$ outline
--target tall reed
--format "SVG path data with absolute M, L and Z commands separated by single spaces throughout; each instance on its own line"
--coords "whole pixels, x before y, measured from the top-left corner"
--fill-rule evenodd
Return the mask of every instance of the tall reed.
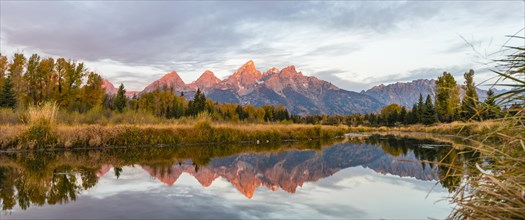
M 523 106 L 525 102 L 525 47 L 509 47 L 511 54 L 500 61 L 502 69 L 493 71 L 500 77 L 499 86 L 506 86 L 511 89 L 498 97 L 501 105 L 513 104 L 518 107 L 508 112 L 502 122 L 502 126 L 497 129 L 491 129 L 482 136 L 470 137 L 478 142 L 469 146 L 470 150 L 481 153 L 481 160 L 468 163 L 461 166 L 464 170 L 463 180 L 461 186 L 451 198 L 457 204 L 457 208 L 451 213 L 450 218 L 459 219 L 525 219 L 525 112 Z M 523 37 L 513 37 L 523 41 Z
M 30 106 L 27 111 L 25 118 L 25 120 L 28 125 L 28 129 L 19 137 L 19 142 L 18 147 L 32 148 L 48 146 L 54 146 L 57 142 L 56 125 L 56 121 L 58 110 L 58 105 L 54 102 L 47 102 L 40 105 L 34 106 Z

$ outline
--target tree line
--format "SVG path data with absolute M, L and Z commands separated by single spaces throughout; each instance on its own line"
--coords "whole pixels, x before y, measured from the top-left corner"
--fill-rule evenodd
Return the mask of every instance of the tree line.
M 464 74 L 465 83 L 459 86 L 455 79 L 449 72 L 445 72 L 436 79 L 436 89 L 434 98 L 428 94 L 425 98 L 421 93 L 418 101 L 409 109 L 394 103 L 383 107 L 379 113 L 359 114 L 336 116 L 321 115 L 299 116 L 293 115 L 292 120 L 296 123 L 321 124 L 333 125 L 336 124 L 344 124 L 352 126 L 394 126 L 416 124 L 423 124 L 428 125 L 440 122 L 447 123 L 460 120 L 463 121 L 475 121 L 493 119 L 502 117 L 506 111 L 508 112 L 522 107 L 516 103 L 506 110 L 503 110 L 496 104 L 496 97 L 492 89 L 487 90 L 487 99 L 482 102 L 479 100 L 474 81 L 474 71 L 470 70 Z M 465 92 L 461 99 L 460 87 Z
M 24 109 L 28 106 L 48 101 L 54 101 L 63 109 L 70 111 L 85 112 L 99 105 L 102 109 L 120 112 L 129 111 L 148 113 L 156 116 L 168 118 L 194 117 L 203 112 L 209 114 L 214 120 L 259 122 L 270 121 L 292 121 L 296 123 L 319 124 L 338 124 L 374 126 L 391 126 L 415 124 L 431 124 L 439 122 L 445 123 L 460 120 L 464 121 L 492 119 L 502 117 L 502 111 L 496 103 L 493 89 L 488 89 L 487 98 L 483 103 L 479 101 L 474 82 L 474 71 L 470 70 L 464 74 L 465 82 L 461 85 L 464 95 L 460 97 L 460 88 L 451 73 L 445 72 L 436 79 L 436 92 L 433 99 L 429 94 L 425 98 L 420 94 L 418 103 L 414 104 L 411 109 L 395 104 L 386 105 L 379 113 L 345 115 L 341 116 L 315 115 L 303 116 L 291 115 L 284 106 L 267 106 L 255 107 L 251 105 L 242 106 L 238 104 L 218 103 L 206 98 L 204 93 L 198 89 L 192 100 L 187 100 L 182 92 L 178 96 L 175 88 L 163 87 L 151 92 L 138 95 L 128 98 L 123 83 L 119 88 L 116 95 L 107 94 L 102 86 L 102 77 L 98 74 L 87 69 L 83 63 L 63 58 L 44 58 L 35 53 L 28 58 L 20 53 L 15 53 L 11 60 L 0 54 L 0 107 L 17 108 Z
M 95 106 L 102 104 L 105 91 L 102 87 L 102 78 L 99 74 L 90 71 L 81 63 L 63 58 L 42 58 L 38 54 L 34 54 L 27 58 L 22 53 L 16 53 L 9 63 L 7 57 L 0 54 L 0 107 L 5 107 L 12 108 L 19 107 L 24 108 L 29 105 L 33 105 L 47 101 L 55 101 L 60 107 L 71 110 L 85 111 Z
M 95 107 L 118 112 L 129 111 L 152 114 L 156 116 L 168 118 L 194 117 L 202 113 L 208 114 L 214 119 L 228 121 L 246 121 L 253 122 L 276 121 L 285 121 L 290 119 L 290 114 L 284 106 L 267 106 L 255 107 L 251 105 L 242 106 L 238 104 L 218 103 L 206 98 L 202 91 L 198 89 L 192 99 L 187 100 L 182 92 L 177 96 L 175 88 L 163 87 L 151 92 L 135 95 L 131 98 L 127 98 L 125 86 L 121 84 L 116 94 L 107 94 L 103 86 L 103 79 L 99 74 L 89 71 L 83 63 L 63 58 L 42 58 L 38 54 L 34 54 L 27 58 L 22 53 L 15 53 L 10 62 L 7 57 L 0 54 L 0 107 L 25 109 L 30 105 L 35 105 L 43 102 L 54 101 L 63 109 L 68 111 L 87 112 Z

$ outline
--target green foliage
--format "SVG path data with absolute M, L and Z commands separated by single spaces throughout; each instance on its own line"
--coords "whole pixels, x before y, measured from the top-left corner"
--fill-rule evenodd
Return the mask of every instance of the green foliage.
M 381 113 L 380 111 L 380 116 L 385 122 L 386 120 L 387 125 L 391 126 L 395 124 L 396 122 L 401 121 L 399 117 L 399 115 L 401 111 L 401 106 L 400 106 L 397 104 L 391 104 L 382 108 Z M 406 115 L 406 109 L 404 114 Z
M 465 82 L 463 86 L 463 88 L 465 91 L 465 95 L 462 102 L 461 107 L 461 115 L 464 121 L 465 120 L 478 120 L 480 115 L 479 114 L 479 108 L 478 106 L 479 102 L 477 93 L 473 78 L 474 76 L 474 71 L 472 70 L 468 70 L 470 71 L 464 74 Z
M 14 109 L 17 103 L 17 102 L 14 91 L 13 90 L 11 81 L 11 77 L 8 77 L 5 82 L 1 91 L 0 92 L 0 107 L 3 107 L 10 108 Z
M 126 95 L 125 96 L 126 91 L 123 84 L 122 83 L 119 87 L 116 97 L 114 101 L 114 106 L 117 111 L 122 112 L 124 112 L 123 111 L 127 104 L 127 100 Z
M 203 92 L 202 93 L 200 89 L 197 89 L 197 91 L 195 95 L 193 100 L 189 101 L 188 106 L 188 110 L 187 108 L 186 114 L 190 116 L 196 116 L 200 113 L 206 110 L 206 98 Z
M 501 114 L 501 110 L 499 106 L 497 105 L 494 93 L 492 89 L 487 90 L 487 98 L 482 104 L 481 102 L 482 108 L 482 119 L 486 120 L 487 119 L 492 119 L 499 118 Z
M 442 76 L 438 77 L 436 84 L 436 90 L 435 105 L 438 118 L 441 122 L 450 122 L 456 120 L 456 118 L 460 104 L 459 91 L 457 83 L 452 75 L 448 72 L 444 72 Z
M 422 94 L 420 94 L 419 99 L 417 105 L 417 122 L 422 122 L 423 118 L 423 114 L 425 111 L 425 106 L 423 101 L 423 97 Z
M 434 123 L 437 122 L 437 117 L 434 105 L 433 106 L 432 100 L 430 95 L 427 95 L 424 107 L 424 109 L 421 122 L 426 125 L 429 125 Z

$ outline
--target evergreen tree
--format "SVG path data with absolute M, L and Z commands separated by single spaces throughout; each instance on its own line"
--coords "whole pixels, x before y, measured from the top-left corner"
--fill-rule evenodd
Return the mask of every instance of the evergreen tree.
M 405 106 L 403 106 L 402 105 L 401 110 L 399 114 L 399 117 L 398 122 L 402 123 L 403 124 L 408 124 L 408 115 L 407 110 Z
M 478 97 L 473 79 L 474 75 L 474 71 L 472 69 L 468 72 L 464 74 L 465 81 L 465 85 L 464 83 L 463 88 L 465 91 L 465 95 L 462 102 L 461 107 L 461 114 L 463 119 L 466 120 L 476 120 L 479 118 L 478 111 L 479 113 L 478 104 L 479 102 Z
M 7 78 L 5 81 L 1 91 L 0 92 L 0 107 L 14 108 L 16 106 L 17 102 L 16 96 L 14 92 L 12 87 L 13 87 L 11 80 L 11 77 L 7 77 Z
M 435 106 L 438 117 L 439 120 L 443 122 L 450 122 L 456 119 L 456 114 L 460 104 L 459 91 L 457 84 L 454 78 L 450 73 L 444 72 L 442 76 L 438 77 L 436 84 L 436 89 Z
M 187 112 L 186 110 L 187 115 L 194 116 L 198 115 L 201 111 L 202 112 L 206 110 L 206 98 L 203 92 L 199 89 L 198 89 L 195 95 L 193 100 L 190 101 L 189 100 Z
M 127 103 L 126 104 L 126 100 L 127 102 L 125 94 L 126 91 L 123 84 L 122 83 L 119 87 L 117 94 L 114 101 L 114 105 L 115 109 L 119 111 L 119 112 L 123 112 L 124 108 L 125 108 Z
M 483 119 L 492 119 L 497 118 L 499 113 L 501 112 L 500 108 L 496 103 L 494 95 L 494 91 L 491 89 L 490 88 L 487 92 L 487 98 L 484 103 L 484 115 Z
M 429 96 L 428 94 L 424 105 L 424 110 L 422 118 L 422 123 L 426 125 L 432 124 L 436 122 L 437 120 L 437 118 L 435 108 L 432 102 L 430 94 Z
M 417 106 L 417 122 L 415 123 L 422 123 L 423 115 L 423 114 L 425 110 L 425 106 L 423 101 L 423 97 L 422 94 L 420 94 L 419 99 Z
M 418 112 L 416 111 L 418 111 L 417 104 L 414 104 L 411 110 L 408 114 L 408 124 L 413 124 L 417 123 L 417 116 Z
M 206 98 L 203 92 L 199 89 L 198 89 L 195 95 L 194 99 L 195 103 L 195 107 L 196 113 L 197 114 L 206 110 Z
M 244 110 L 241 105 L 237 105 L 235 112 L 236 112 L 239 117 L 239 118 L 241 121 L 247 119 L 248 117 L 248 115 Z

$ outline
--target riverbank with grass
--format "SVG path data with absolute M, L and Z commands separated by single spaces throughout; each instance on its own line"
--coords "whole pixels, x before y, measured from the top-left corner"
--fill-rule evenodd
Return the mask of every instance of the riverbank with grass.
M 288 141 L 323 140 L 331 139 L 343 136 L 347 130 L 346 127 L 330 126 L 298 125 L 285 125 L 259 124 L 255 125 L 247 124 L 215 124 L 205 121 L 199 121 L 192 125 L 168 125 L 164 124 L 158 125 L 78 125 L 74 126 L 66 125 L 55 125 L 51 126 L 39 125 L 21 125 L 1 126 L 0 131 L 3 135 L 0 141 L 1 149 L 26 149 L 49 148 L 74 148 L 120 146 L 154 145 L 158 144 L 167 145 L 223 144 L 228 143 L 241 143 L 264 144 Z
M 94 124 L 90 125 L 86 124 L 73 125 L 56 123 L 57 107 L 51 102 L 38 107 L 30 107 L 26 116 L 27 122 L 23 124 L 5 125 L 0 126 L 0 146 L 1 150 L 16 149 L 67 148 L 92 148 L 113 146 L 170 145 L 213 144 L 240 143 L 266 144 L 275 142 L 317 140 L 325 140 L 343 136 L 349 130 L 344 126 L 331 126 L 284 124 L 256 124 L 214 123 L 204 116 L 195 118 L 192 124 L 187 121 L 156 124 L 118 124 L 104 125 Z
M 99 124 L 75 123 L 71 124 L 62 120 L 64 116 L 60 116 L 57 106 L 52 103 L 46 103 L 40 106 L 33 106 L 20 116 L 24 123 L 4 124 L 0 126 L 0 149 L 4 150 L 17 149 L 66 148 L 94 148 L 114 146 L 167 145 L 184 145 L 207 144 L 242 143 L 265 144 L 272 142 L 322 140 L 338 138 L 349 132 L 360 132 L 409 136 L 414 138 L 421 137 L 441 140 L 446 137 L 456 142 L 467 139 L 482 142 L 485 137 L 495 137 L 490 133 L 514 133 L 519 131 L 509 130 L 508 122 L 501 120 L 497 120 L 481 122 L 455 122 L 447 124 L 427 125 L 413 125 L 401 127 L 351 127 L 342 125 L 334 126 L 284 123 L 251 123 L 215 122 L 206 113 L 194 118 L 186 118 L 177 120 L 153 121 L 149 119 L 145 121 L 137 120 Z

